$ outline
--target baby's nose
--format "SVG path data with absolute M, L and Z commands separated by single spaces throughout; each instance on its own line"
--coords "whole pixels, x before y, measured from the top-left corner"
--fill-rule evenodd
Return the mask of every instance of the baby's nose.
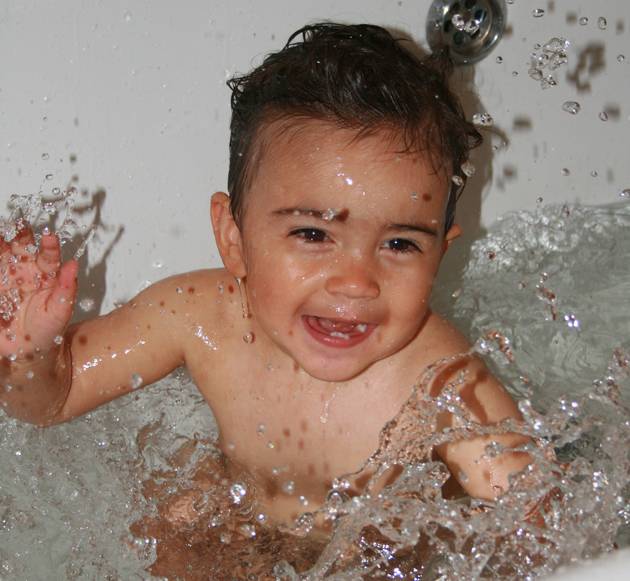
M 353 299 L 374 299 L 379 297 L 380 293 L 380 287 L 376 271 L 369 261 L 358 259 L 353 259 L 346 261 L 341 261 L 337 262 L 327 278 L 325 288 L 331 294 L 337 295 L 340 294 Z

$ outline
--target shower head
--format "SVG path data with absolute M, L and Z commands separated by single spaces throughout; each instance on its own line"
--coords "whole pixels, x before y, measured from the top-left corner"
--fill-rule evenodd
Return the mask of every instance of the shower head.
M 478 61 L 485 57 L 499 41 L 503 33 L 505 24 L 506 8 L 504 0 L 434 0 L 429 10 L 426 27 L 426 37 L 430 48 L 434 51 L 439 49 L 448 48 L 451 57 L 456 64 L 470 64 Z

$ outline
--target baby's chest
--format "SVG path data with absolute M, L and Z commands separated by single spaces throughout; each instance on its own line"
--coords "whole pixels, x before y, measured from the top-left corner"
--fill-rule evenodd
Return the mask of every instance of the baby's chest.
M 308 390 L 290 381 L 278 381 L 268 384 L 259 377 L 240 386 L 216 401 L 212 407 L 219 425 L 222 448 L 228 456 L 283 489 L 294 485 L 296 494 L 307 494 L 309 488 L 328 484 L 336 477 L 357 471 L 378 446 L 379 433 L 384 424 L 395 415 L 404 398 L 388 398 L 387 394 L 353 393 L 352 387 L 342 385 L 334 389 Z

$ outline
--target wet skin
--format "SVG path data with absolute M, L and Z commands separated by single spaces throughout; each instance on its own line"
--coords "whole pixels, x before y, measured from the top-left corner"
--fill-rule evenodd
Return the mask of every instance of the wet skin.
M 5 381 L 24 380 L 30 354 L 49 375 L 37 368 L 27 391 L 50 394 L 51 403 L 68 393 L 63 405 L 48 413 L 43 403 L 30 413 L 33 397 L 11 395 L 7 410 L 29 421 L 45 424 L 65 421 L 132 390 L 134 386 L 150 384 L 184 363 L 215 414 L 220 430 L 220 446 L 228 457 L 249 470 L 257 478 L 262 511 L 281 521 L 321 503 L 333 477 L 356 471 L 376 448 L 381 427 L 397 413 L 418 377 L 434 360 L 468 350 L 466 340 L 450 325 L 430 311 L 428 304 L 432 283 L 445 250 L 458 234 L 457 226 L 443 233 L 448 175 L 434 169 L 423 155 L 397 153 L 402 145 L 385 130 L 357 139 L 355 133 L 314 120 L 286 126 L 279 122 L 265 129 L 266 146 L 246 198 L 240 227 L 230 215 L 227 195 L 218 192 L 212 199 L 212 218 L 216 240 L 226 268 L 188 273 L 158 282 L 116 312 L 69 328 L 62 346 L 42 345 L 37 353 L 27 347 L 4 374 Z M 488 439 L 478 439 L 449 444 L 438 451 L 456 474 L 467 473 L 463 487 L 473 495 L 492 499 L 507 483 L 508 473 L 522 468 L 529 459 L 514 455 L 479 461 Z M 487 424 L 518 415 L 515 404 L 479 362 L 470 362 L 470 381 L 462 386 L 462 397 L 475 417 Z M 57 383 L 50 381 L 50 371 L 59 367 L 72 368 L 71 386 L 60 372 Z M 18 315 L 14 323 L 23 336 L 35 324 Z M 496 438 L 508 446 L 519 440 L 509 435 Z M 66 268 L 63 289 L 72 289 Z M 243 301 L 250 315 L 243 318 Z M 241 295 L 234 279 L 241 279 Z M 453 420 L 445 415 L 444 426 Z

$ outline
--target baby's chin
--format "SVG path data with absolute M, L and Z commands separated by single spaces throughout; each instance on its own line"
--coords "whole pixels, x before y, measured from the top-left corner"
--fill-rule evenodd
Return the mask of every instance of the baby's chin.
M 315 379 L 326 382 L 337 383 L 349 381 L 355 378 L 368 369 L 372 365 L 354 366 L 324 365 L 315 365 L 303 364 L 299 361 L 296 362 L 300 369 Z

